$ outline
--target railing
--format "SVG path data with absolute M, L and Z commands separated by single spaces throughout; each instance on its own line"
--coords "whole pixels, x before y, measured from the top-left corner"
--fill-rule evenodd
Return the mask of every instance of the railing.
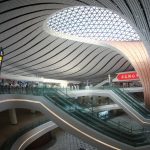
M 71 100 L 70 102 L 72 102 L 74 106 L 74 107 L 71 108 L 74 109 L 72 108 L 77 109 L 82 109 L 82 111 L 89 113 L 91 113 L 93 117 L 93 113 L 94 113 L 93 109 L 89 108 L 90 107 L 85 107 L 85 105 L 79 104 L 75 102 L 77 101 L 72 98 L 72 101 L 71 98 L 72 97 L 67 96 L 69 95 L 64 94 L 62 90 L 58 89 L 55 89 L 56 92 L 60 93 L 60 92 L 64 95 L 61 95 L 61 97 L 64 101 L 65 100 L 69 98 L 69 100 Z M 119 129 L 123 129 L 127 131 L 127 132 L 136 133 L 138 132 L 139 133 L 143 132 L 144 128 L 136 129 L 135 129 L 131 126 L 132 127 L 128 128 L 127 127 L 122 125 L 121 122 L 117 121 L 119 122 L 112 121 L 114 120 L 109 120 L 109 123 L 113 124 L 111 125 L 116 125 L 114 126 L 121 128 Z M 92 107 L 92 103 L 90 106 Z M 104 119 L 103 119 L 104 121 L 106 120 Z M 99 117 L 98 119 L 100 119 Z
M 28 94 L 40 96 L 44 96 L 51 102 L 76 119 L 91 127 L 99 132 L 123 142 L 127 143 L 127 144 L 135 146 L 148 145 L 149 143 L 147 139 L 146 134 L 150 132 L 141 127 L 140 129 L 134 129 L 134 127 L 129 128 L 122 125 L 122 124 L 109 120 L 104 120 L 97 117 L 93 112 L 94 111 L 86 111 L 87 107 L 84 107 L 77 104 L 75 100 L 70 97 L 66 94 L 65 94 L 61 91 L 57 89 L 47 88 L 34 88 L 30 89 L 28 88 L 20 89 L 14 88 L 16 89 L 5 89 L 5 91 L 1 91 L 1 94 L 8 94 L 6 93 L 13 94 Z
M 25 89 L 27 88 L 22 89 L 14 88 L 16 89 L 11 88 L 9 89 L 5 89 L 5 92 L 2 93 L 2 90 L 1 93 L 2 94 L 28 94 L 40 96 L 42 96 L 49 93 L 53 94 L 52 93 L 56 95 L 57 92 L 58 95 L 56 96 L 58 96 L 64 100 L 68 99 L 69 101 L 73 103 L 74 107 L 79 108 L 85 109 L 84 110 L 84 111 L 88 109 L 89 111 L 86 112 L 91 112 L 92 114 L 93 110 L 88 107 L 86 107 L 80 104 L 76 103 L 76 100 L 73 98 L 69 96 L 62 91 L 62 89 L 46 88 L 39 88 Z M 117 127 L 118 125 L 119 124 L 115 122 L 112 124 L 116 124 Z M 108 89 L 108 87 L 103 87 L 106 89 Z M 92 107 L 92 103 L 90 106 Z M 123 127 L 122 125 L 119 126 Z
M 137 97 L 139 96 L 132 95 L 132 93 L 126 93 L 131 97 L 137 102 L 142 105 L 143 103 L 144 105 L 144 99 L 142 98 Z
M 29 124 L 29 125 L 19 129 L 19 131 L 18 131 L 7 139 L 2 145 L 0 148 L 2 150 L 10 150 L 12 146 L 18 138 L 25 134 L 26 133 L 34 128 L 36 128 L 36 127 L 45 123 L 51 120 L 47 119 L 43 119 L 38 121 L 37 121 L 31 124 Z
M 117 95 L 129 105 L 140 114 L 145 118 L 150 119 L 150 110 L 149 110 L 142 105 L 141 104 L 139 101 L 139 99 L 137 99 L 132 96 L 131 96 L 128 94 L 123 90 L 122 90 L 119 88 L 115 86 L 104 86 L 97 89 L 98 91 L 98 89 L 105 90 L 110 90 L 117 94 Z M 95 88 L 94 89 L 95 91 Z
M 138 101 L 137 103 L 137 99 L 136 101 L 133 97 L 130 96 L 126 93 L 117 88 L 112 88 L 111 90 L 116 93 L 116 94 L 122 98 L 122 100 L 124 100 L 126 102 L 134 109 L 144 117 L 150 119 L 150 111 L 142 106 Z
M 55 99 L 52 95 L 48 94 L 46 97 L 51 101 L 57 106 L 76 119 L 77 119 L 82 122 L 96 130 L 108 136 L 116 139 L 120 141 L 134 146 L 143 145 L 149 144 L 146 139 L 143 129 L 136 130 L 132 128 L 122 128 L 122 125 L 119 125 L 119 126 L 114 122 L 109 121 L 109 122 L 101 120 L 97 118 L 93 115 L 84 111 L 86 110 L 81 107 L 77 107 L 71 102 L 67 100 L 63 99 L 61 99 L 55 95 Z
M 127 103 L 135 110 L 145 118 L 150 119 L 150 111 L 142 105 L 141 104 L 139 101 L 139 99 L 135 98 L 132 96 L 128 94 L 122 90 L 115 86 L 104 86 L 97 89 L 97 90 L 99 89 L 104 90 L 110 90 L 117 94 L 119 97 Z M 93 88 L 89 89 L 90 90 L 96 90 L 95 88 L 91 89 Z M 65 90 L 69 92 L 71 90 Z

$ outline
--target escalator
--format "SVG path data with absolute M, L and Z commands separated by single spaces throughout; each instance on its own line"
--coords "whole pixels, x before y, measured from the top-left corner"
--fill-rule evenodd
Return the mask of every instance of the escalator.
M 28 92 L 24 93 L 16 92 L 15 90 L 15 94 L 13 94 L 14 90 L 11 94 L 6 94 L 6 93 L 1 96 L 0 97 L 0 102 L 5 100 L 6 98 L 7 103 L 10 102 L 15 101 L 14 105 L 11 102 L 11 106 L 15 107 L 15 104 L 18 108 L 20 104 L 22 108 L 23 107 L 28 107 L 26 103 L 24 104 L 23 98 L 28 104 L 33 105 L 29 107 L 32 108 L 36 103 L 38 105 L 36 107 L 40 110 L 47 113 L 53 121 L 57 123 L 59 126 L 76 135 L 101 149 L 136 149 L 140 148 L 144 150 L 145 148 L 149 147 L 150 143 L 148 139 L 147 134 L 150 131 L 146 131 L 142 128 L 137 130 L 135 129 L 130 129 L 126 128 L 122 125 L 117 125 L 119 124 L 114 125 L 114 123 L 110 121 L 103 120 L 99 118 L 91 112 L 90 111 L 86 111 L 86 108 L 81 106 L 81 105 L 76 104 L 75 99 L 73 99 L 69 96 L 58 90 L 54 89 L 47 89 L 46 91 L 42 89 L 36 89 L 28 94 Z M 5 99 L 5 95 L 7 96 Z M 7 105 L 4 106 L 8 106 L 8 103 Z
M 125 92 L 119 89 L 120 88 L 112 87 L 105 87 L 104 89 L 110 90 L 114 92 L 116 94 L 125 102 L 129 105 L 141 115 L 145 118 L 148 119 L 150 119 L 150 111 L 142 105 L 139 101 L 139 100 L 132 96 L 131 96 Z M 61 91 L 62 90 L 56 89 L 58 90 L 54 89 L 55 90 L 57 91 L 54 91 L 58 93 L 62 96 L 61 97 L 65 96 L 65 99 L 71 99 L 69 100 L 74 99 L 70 97 L 66 94 Z
M 145 107 L 140 104 L 142 103 L 140 103 L 134 98 L 129 95 L 125 92 L 124 92 L 118 88 L 112 88 L 111 90 L 115 93 L 123 99 L 121 100 L 123 100 L 127 103 L 134 109 L 139 113 L 145 118 L 150 119 L 150 111 L 145 108 Z
M 130 116 L 137 120 L 140 124 L 144 124 L 145 126 L 149 126 L 150 124 L 150 111 L 146 108 L 144 106 L 140 101 L 139 103 L 139 99 L 137 99 L 131 96 L 125 92 L 118 88 L 114 87 L 103 87 L 98 89 L 81 90 L 71 91 L 72 92 L 68 93 L 70 95 L 68 96 L 74 97 L 91 96 L 97 96 L 108 97 L 117 104 Z
M 50 100 L 52 99 L 54 100 L 53 103 L 56 103 L 56 101 L 58 105 L 57 106 L 63 110 L 76 119 L 89 126 L 99 132 L 103 134 L 127 144 L 130 145 L 137 147 L 138 146 L 142 146 L 148 144 L 149 144 L 146 139 L 145 133 L 144 135 L 143 132 L 131 133 L 126 130 L 125 131 L 123 127 L 118 128 L 118 126 L 113 126 L 111 123 L 100 119 L 90 113 L 85 111 L 85 109 L 80 106 L 77 107 L 77 104 L 74 103 L 68 100 L 57 93 L 52 94 L 48 94 L 47 93 L 46 98 Z

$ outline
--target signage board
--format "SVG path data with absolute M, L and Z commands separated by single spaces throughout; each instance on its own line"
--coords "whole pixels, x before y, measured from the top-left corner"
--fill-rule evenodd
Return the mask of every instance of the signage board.
M 1 73 L 1 69 L 3 60 L 4 52 L 1 46 L 0 48 L 0 71 Z
M 121 73 L 118 73 L 116 78 L 120 81 L 128 81 L 135 80 L 139 80 L 139 76 L 138 76 L 137 72 L 125 72 Z

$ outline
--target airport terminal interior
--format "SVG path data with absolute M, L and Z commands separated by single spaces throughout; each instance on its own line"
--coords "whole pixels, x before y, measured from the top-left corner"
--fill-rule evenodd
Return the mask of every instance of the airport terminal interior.
M 0 0 L 0 150 L 150 150 L 150 14 L 150 0 Z

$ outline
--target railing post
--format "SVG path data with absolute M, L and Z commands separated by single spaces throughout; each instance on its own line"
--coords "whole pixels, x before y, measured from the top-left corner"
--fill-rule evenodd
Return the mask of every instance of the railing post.
M 93 115 L 93 97 L 91 97 L 91 103 L 92 113 L 92 117 Z

